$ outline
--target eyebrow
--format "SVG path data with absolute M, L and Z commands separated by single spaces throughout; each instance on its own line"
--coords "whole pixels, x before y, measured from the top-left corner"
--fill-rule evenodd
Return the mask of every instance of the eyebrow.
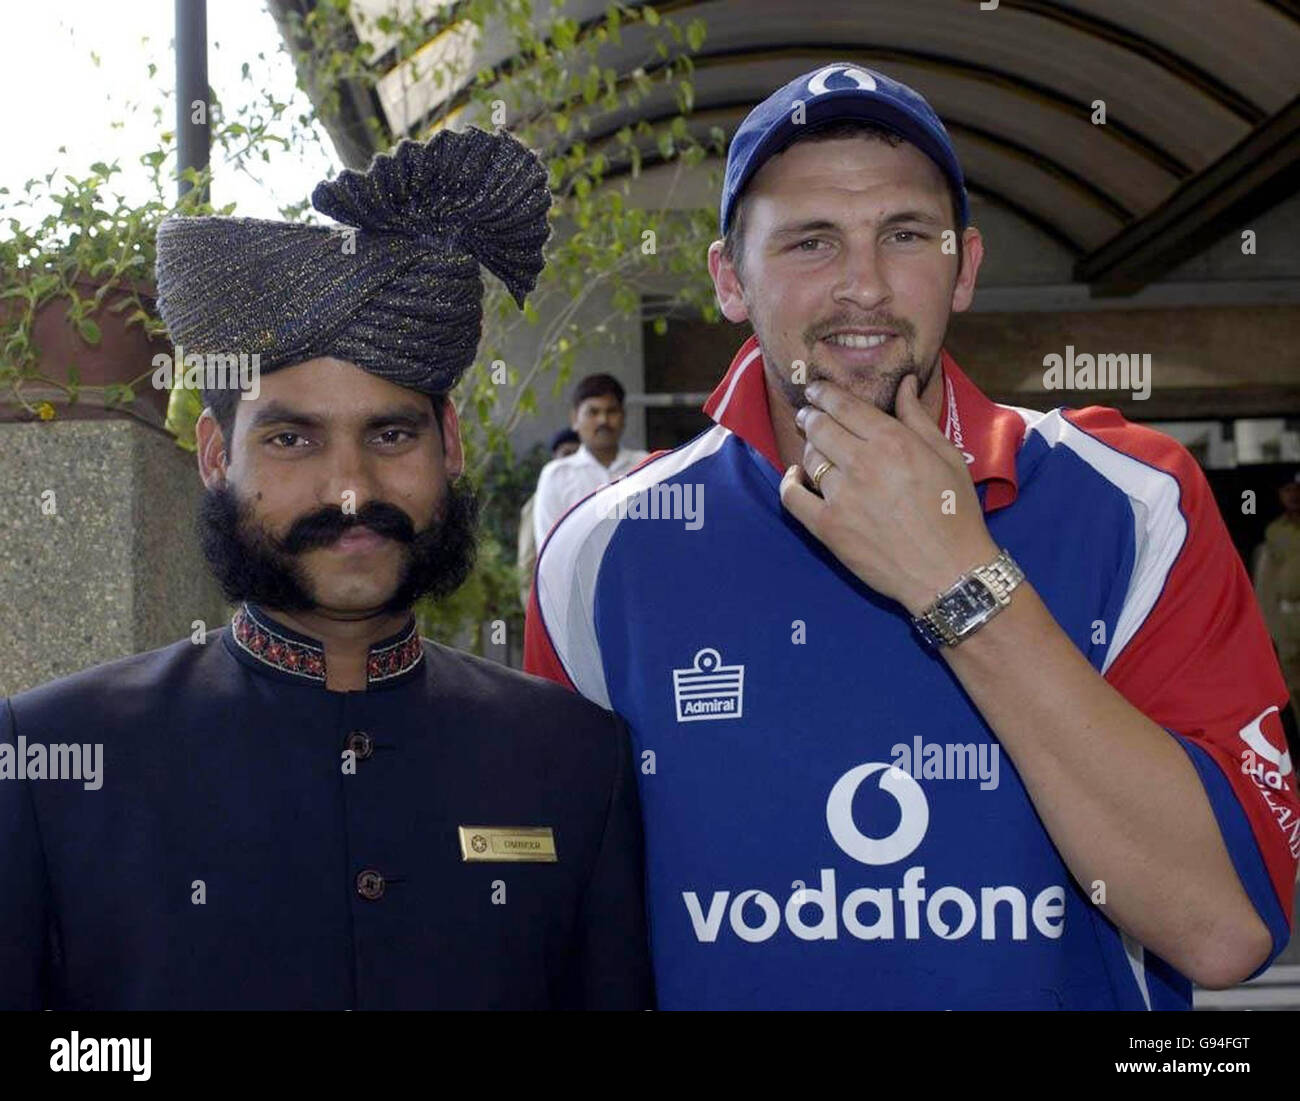
M 303 428 L 320 429 L 328 426 L 328 419 L 296 410 L 277 401 L 271 401 L 256 412 L 250 422 L 250 429 L 256 430 L 271 425 L 285 425 Z M 396 426 L 414 429 L 428 427 L 432 420 L 430 411 L 415 411 L 403 407 L 380 411 L 366 418 L 362 425 L 363 431 L 371 431 L 383 427 Z
M 829 230 L 836 230 L 840 228 L 838 224 L 830 220 L 822 218 L 815 218 L 781 225 L 774 229 L 770 236 L 774 238 L 784 238 L 803 235 L 803 234 Z
M 939 226 L 945 223 L 944 219 L 928 211 L 920 210 L 907 210 L 894 213 L 881 221 L 881 227 L 886 227 L 903 223 L 920 223 Z
M 813 218 L 781 225 L 774 229 L 771 235 L 772 239 L 783 239 L 800 236 L 809 233 L 828 231 L 838 231 L 841 227 L 839 223 L 823 218 Z M 881 221 L 878 228 L 887 228 L 901 224 L 918 223 L 936 226 L 944 224 L 944 219 L 930 212 L 922 210 L 903 210 L 891 214 Z

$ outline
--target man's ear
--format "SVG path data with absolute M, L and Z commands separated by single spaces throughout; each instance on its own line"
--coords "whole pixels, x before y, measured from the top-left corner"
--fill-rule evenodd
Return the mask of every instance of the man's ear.
M 963 246 L 960 270 L 953 291 L 951 307 L 953 312 L 961 312 L 967 310 L 973 300 L 978 272 L 984 255 L 982 236 L 977 228 L 970 226 L 963 231 Z
M 570 428 L 576 432 L 578 425 L 578 408 L 571 409 L 570 420 Z
M 716 240 L 710 246 L 708 252 L 708 269 L 714 284 L 716 297 L 723 314 L 730 322 L 743 322 L 750 319 L 743 297 L 743 289 L 733 264 L 723 254 L 723 240 Z
M 195 428 L 197 459 L 201 479 L 206 487 L 214 488 L 225 481 L 229 462 L 228 453 L 229 449 L 214 415 L 210 408 L 205 408 L 196 423 Z
M 458 417 L 454 402 L 448 397 L 444 402 L 440 421 L 442 433 L 444 464 L 448 480 L 456 480 L 464 471 L 464 457 Z

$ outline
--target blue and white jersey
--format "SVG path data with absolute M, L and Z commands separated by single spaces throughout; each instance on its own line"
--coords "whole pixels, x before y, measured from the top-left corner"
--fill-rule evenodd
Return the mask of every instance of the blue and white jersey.
M 1165 1009 L 1190 1007 L 1190 982 L 1107 920 L 1104 884 L 1076 884 L 1040 820 L 1013 763 L 944 661 L 922 644 L 902 606 L 871 591 L 783 509 L 760 351 L 751 337 L 706 407 L 716 426 L 579 502 L 554 528 L 540 555 L 530 609 L 526 666 L 621 714 L 633 737 L 646 830 L 649 919 L 659 1002 L 662 1008 Z M 992 404 L 945 353 L 942 424 L 969 463 L 994 541 L 1009 549 L 1062 628 L 1101 675 L 1183 745 L 1205 786 L 1235 868 L 1280 951 L 1289 938 L 1291 892 L 1300 846 L 1300 807 L 1278 715 L 1288 695 L 1246 576 L 1200 470 L 1180 444 L 1102 409 L 1040 413 Z

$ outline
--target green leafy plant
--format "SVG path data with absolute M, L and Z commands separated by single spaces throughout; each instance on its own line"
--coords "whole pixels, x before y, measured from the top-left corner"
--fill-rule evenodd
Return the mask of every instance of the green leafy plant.
M 95 318 L 105 309 L 151 337 L 167 337 L 152 297 L 158 223 L 170 215 L 230 214 L 236 205 L 214 206 L 205 198 L 214 169 L 187 169 L 178 177 L 191 186 L 177 199 L 175 132 L 164 129 L 163 118 L 172 113 L 173 92 L 162 86 L 155 65 L 148 72 L 158 91 L 152 113 L 160 132 L 157 146 L 138 155 L 149 197 L 142 203 L 128 203 L 120 192 L 121 161 L 94 163 L 82 174 L 56 168 L 27 181 L 19 195 L 0 187 L 0 223 L 6 231 L 0 242 L 0 400 L 48 421 L 58 414 L 51 400 L 30 401 L 31 392 L 57 392 L 60 401 L 94 400 L 125 415 L 134 415 L 135 388 L 152 374 L 152 365 L 142 365 L 140 375 L 124 383 L 93 387 L 81 384 L 76 362 L 55 365 L 55 373 L 41 370 L 42 354 L 33 339 L 33 324 L 44 306 L 67 303 L 62 312 L 88 350 L 99 345 L 102 333 Z M 209 118 L 216 169 L 257 177 L 257 164 L 269 164 L 273 156 L 318 140 L 310 115 L 295 116 L 269 93 L 252 91 L 226 117 L 220 99 L 212 93 L 203 107 Z M 195 397 L 181 392 L 182 401 L 173 400 L 169 424 L 182 446 L 191 447 Z M 244 64 L 242 77 L 251 90 L 257 86 L 251 66 Z M 286 217 L 302 216 L 305 203 L 281 210 Z
M 102 335 L 96 317 L 104 310 L 121 316 L 127 326 L 139 326 L 151 336 L 166 336 L 151 299 L 155 233 L 158 221 L 173 210 L 201 212 L 207 208 L 195 199 L 174 204 L 155 201 L 133 206 L 109 192 L 120 165 L 95 163 L 86 175 L 47 173 L 43 178 L 28 180 L 20 197 L 10 196 L 8 189 L 0 189 L 0 212 L 9 233 L 0 243 L 0 398 L 47 420 L 55 414 L 49 400 L 35 405 L 27 397 L 32 387 L 58 390 L 69 403 L 95 395 L 104 405 L 129 414 L 135 386 L 150 374 L 147 369 L 128 383 L 94 387 L 80 385 L 76 362 L 66 364 L 62 374 L 42 374 L 40 350 L 33 340 L 33 328 L 38 312 L 49 303 L 66 302 L 64 315 L 86 347 L 98 346 Z

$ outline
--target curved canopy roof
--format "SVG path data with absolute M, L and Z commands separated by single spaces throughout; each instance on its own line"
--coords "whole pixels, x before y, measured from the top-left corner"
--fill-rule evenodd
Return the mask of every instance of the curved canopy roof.
M 657 6 L 680 22 L 703 19 L 708 36 L 695 58 L 694 129 L 719 126 L 729 135 L 752 106 L 800 72 L 845 59 L 884 71 L 924 93 L 949 128 L 973 193 L 1048 235 L 1074 257 L 1077 278 L 1103 291 L 1130 291 L 1156 278 L 1212 241 L 1300 188 L 1300 0 L 999 0 L 994 10 L 981 10 L 976 0 L 816 0 L 682 0 Z M 370 102 L 353 106 L 380 116 L 393 135 L 420 131 L 452 89 L 415 88 L 380 35 L 376 38 L 380 82 Z M 507 63 L 504 49 L 460 35 L 437 20 L 444 3 L 416 5 L 431 14 L 429 50 L 472 49 L 476 67 Z M 600 61 L 622 71 L 643 62 L 636 33 L 625 33 L 620 48 L 608 47 Z M 335 124 L 334 137 L 345 160 L 364 163 L 370 153 L 346 118 Z M 640 103 L 636 118 L 670 117 L 677 110 L 666 89 Z M 611 112 L 596 119 L 589 139 L 614 133 L 630 116 Z M 578 20 L 597 18 L 606 5 L 585 0 L 565 9 Z M 273 6 L 307 8 L 310 0 L 276 0 Z M 364 0 L 361 7 L 383 10 L 392 0 Z M 1105 125 L 1094 124 L 1098 101 L 1104 103 Z M 400 111 L 391 90 L 404 85 Z

